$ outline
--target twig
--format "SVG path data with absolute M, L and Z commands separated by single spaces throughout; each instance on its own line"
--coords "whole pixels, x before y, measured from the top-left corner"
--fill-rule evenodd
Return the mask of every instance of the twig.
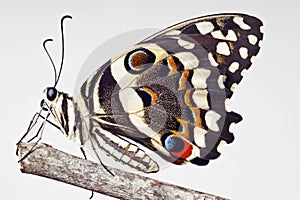
M 104 169 L 102 165 L 65 153 L 51 147 L 51 146 L 42 143 L 37 145 L 32 153 L 20 162 L 21 171 L 24 173 L 32 174 L 56 180 L 107 195 L 121 199 L 163 199 L 167 200 L 180 199 L 221 200 L 225 199 L 223 198 L 193 190 L 162 182 L 135 174 L 108 167 L 109 169 L 116 176 L 113 176 Z M 22 143 L 18 145 L 18 154 L 21 159 L 32 147 L 32 143 L 28 144 Z

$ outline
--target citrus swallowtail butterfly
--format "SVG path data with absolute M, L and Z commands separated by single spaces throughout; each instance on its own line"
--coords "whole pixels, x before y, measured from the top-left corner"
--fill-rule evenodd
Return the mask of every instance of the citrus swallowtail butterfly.
M 211 160 L 220 156 L 220 145 L 233 142 L 234 136 L 230 129 L 232 125 L 241 121 L 242 117 L 238 114 L 227 109 L 227 104 L 233 93 L 235 88 L 240 82 L 245 72 L 251 65 L 260 48 L 263 32 L 263 26 L 261 21 L 255 17 L 243 14 L 218 14 L 188 20 L 172 26 L 149 37 L 107 62 L 92 74 L 83 84 L 78 92 L 72 97 L 65 93 L 59 91 L 55 88 L 61 72 L 61 68 L 53 86 L 45 89 L 41 107 L 54 116 L 59 125 L 59 129 L 69 138 L 75 140 L 82 148 L 89 141 L 97 154 L 100 149 L 123 163 L 146 173 L 159 171 L 159 166 L 141 149 L 130 141 L 134 141 L 154 151 L 166 160 L 176 164 L 183 164 L 188 162 L 198 165 L 206 165 Z

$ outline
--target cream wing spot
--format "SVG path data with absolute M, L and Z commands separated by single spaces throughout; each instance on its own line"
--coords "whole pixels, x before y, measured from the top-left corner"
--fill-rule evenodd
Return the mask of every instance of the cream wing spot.
M 227 35 L 226 38 L 228 40 L 233 41 L 237 41 L 237 37 L 236 33 L 232 30 L 229 30 Z
M 222 153 L 224 146 L 227 144 L 225 140 L 221 140 L 218 146 L 217 147 L 217 151 L 220 153 Z
M 202 147 L 200 148 L 204 148 L 206 147 L 205 136 L 207 132 L 207 131 L 197 126 L 194 129 L 194 140 L 197 146 Z
M 239 63 L 237 62 L 232 62 L 228 69 L 230 69 L 228 70 L 232 73 L 235 73 L 239 68 Z
M 204 22 L 200 22 L 195 24 L 200 33 L 204 35 L 213 31 L 214 29 L 214 25 L 210 22 L 206 21 Z
M 206 90 L 197 90 L 193 93 L 192 98 L 194 102 L 197 106 L 198 107 L 204 109 L 209 109 L 209 104 L 207 99 L 208 93 L 208 91 Z
M 219 65 L 215 60 L 213 57 L 213 55 L 210 51 L 210 53 L 208 53 L 208 60 L 209 60 L 211 65 L 215 67 L 217 67 Z
M 241 76 L 244 77 L 247 72 L 247 69 L 243 69 L 241 72 Z
M 260 40 L 258 44 L 258 45 L 261 49 L 262 45 L 262 41 Z
M 226 98 L 224 103 L 225 105 L 225 109 L 227 112 L 231 112 L 230 103 L 230 99 L 228 98 Z
M 211 72 L 210 70 L 202 68 L 197 68 L 195 69 L 194 70 L 193 76 L 191 80 L 191 81 L 194 87 L 194 88 L 198 89 L 200 89 L 198 88 L 203 89 L 207 87 L 207 78 L 210 76 Z
M 244 18 L 240 16 L 235 17 L 233 18 L 233 22 L 237 24 L 241 29 L 246 30 L 250 30 L 251 28 L 249 25 L 244 22 Z
M 198 67 L 199 63 L 199 60 L 198 59 L 193 53 L 189 52 L 180 52 L 173 55 L 176 56 L 184 66 L 185 70 L 193 69 L 197 67 Z
M 236 88 L 237 84 L 238 83 L 233 83 L 230 88 L 231 91 L 234 92 Z
M 244 59 L 248 58 L 248 49 L 245 47 L 241 47 L 239 50 L 240 55 L 242 59 Z
M 265 31 L 264 30 L 264 26 L 260 26 L 260 31 L 263 35 Z
M 250 34 L 249 36 L 248 34 L 248 40 L 250 44 L 255 45 L 257 43 L 258 39 L 255 35 Z
M 179 46 L 180 46 L 186 49 L 193 49 L 195 46 L 195 44 L 187 41 L 185 40 L 179 39 L 177 42 Z
M 256 58 L 256 56 L 253 56 L 250 58 L 250 62 L 253 63 L 254 63 L 254 62 Z
M 224 81 L 224 75 L 220 75 L 218 78 L 218 85 L 220 89 L 224 89 L 225 88 Z
M 228 56 L 230 55 L 230 51 L 229 47 L 226 42 L 220 42 L 217 44 L 216 51 L 217 53 Z
M 124 65 L 124 60 L 125 56 L 120 57 L 122 58 L 116 60 L 112 63 L 111 64 L 111 72 L 114 78 L 118 83 L 118 85 L 122 88 L 127 87 L 129 83 L 131 83 L 136 77 L 137 76 L 132 74 L 127 71 Z M 123 77 L 126 75 L 126 78 Z
M 119 94 L 119 98 L 123 107 L 125 112 L 129 113 L 133 113 L 138 112 L 138 111 L 143 112 L 143 108 L 144 108 L 143 102 L 139 95 L 138 95 L 134 89 L 130 88 L 125 88 L 127 89 L 120 90 Z
M 210 110 L 206 112 L 205 116 L 205 120 L 208 127 L 210 129 L 217 132 L 218 131 L 220 130 L 218 125 L 217 123 L 218 121 L 221 117 L 222 116 L 214 111 Z
M 225 40 L 226 38 L 220 30 L 216 30 L 218 31 L 211 32 L 211 34 L 214 38 L 218 39 L 222 39 Z
M 237 37 L 234 31 L 232 30 L 228 30 L 228 34 L 225 36 L 222 32 L 221 30 L 218 30 L 211 33 L 211 34 L 214 38 L 219 39 L 231 41 L 237 41 Z

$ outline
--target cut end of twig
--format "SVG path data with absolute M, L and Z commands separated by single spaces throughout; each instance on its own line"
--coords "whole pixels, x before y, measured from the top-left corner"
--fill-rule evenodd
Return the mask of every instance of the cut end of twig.
M 18 149 L 17 151 L 20 161 L 20 168 L 21 172 L 40 176 L 56 180 L 110 196 L 122 199 L 190 199 L 213 200 L 224 200 L 224 198 L 209 194 L 162 182 L 135 174 L 109 167 L 106 167 L 115 175 L 113 176 L 101 165 L 63 152 L 53 148 L 50 145 L 42 143 L 37 144 L 31 143 L 21 143 L 17 145 Z

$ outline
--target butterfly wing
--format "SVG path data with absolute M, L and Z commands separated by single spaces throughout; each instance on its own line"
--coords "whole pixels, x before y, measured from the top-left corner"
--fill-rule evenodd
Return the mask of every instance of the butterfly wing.
M 102 128 L 115 134 L 127 137 L 145 146 L 161 155 L 165 159 L 177 164 L 182 164 L 188 161 L 198 165 L 207 165 L 208 160 L 217 158 L 220 154 L 220 146 L 225 143 L 230 143 L 235 139 L 229 126 L 242 120 L 241 115 L 226 110 L 226 105 L 236 86 L 241 80 L 245 71 L 249 68 L 258 51 L 262 37 L 262 23 L 257 18 L 241 14 L 222 14 L 197 18 L 183 22 L 162 31 L 146 39 L 107 63 L 92 75 L 81 87 L 81 96 L 90 101 L 85 101 L 86 106 L 99 122 Z
M 224 80 L 224 84 L 227 89 L 229 89 L 228 96 L 230 98 L 236 85 L 240 82 L 244 74 L 254 60 L 260 48 L 263 37 L 263 25 L 261 21 L 255 17 L 243 14 L 221 14 L 217 15 L 213 15 L 192 19 L 170 27 L 144 40 L 144 42 L 150 42 L 158 38 L 168 35 L 185 35 L 193 39 L 207 49 L 212 66 L 218 67 L 220 73 L 225 75 Z

